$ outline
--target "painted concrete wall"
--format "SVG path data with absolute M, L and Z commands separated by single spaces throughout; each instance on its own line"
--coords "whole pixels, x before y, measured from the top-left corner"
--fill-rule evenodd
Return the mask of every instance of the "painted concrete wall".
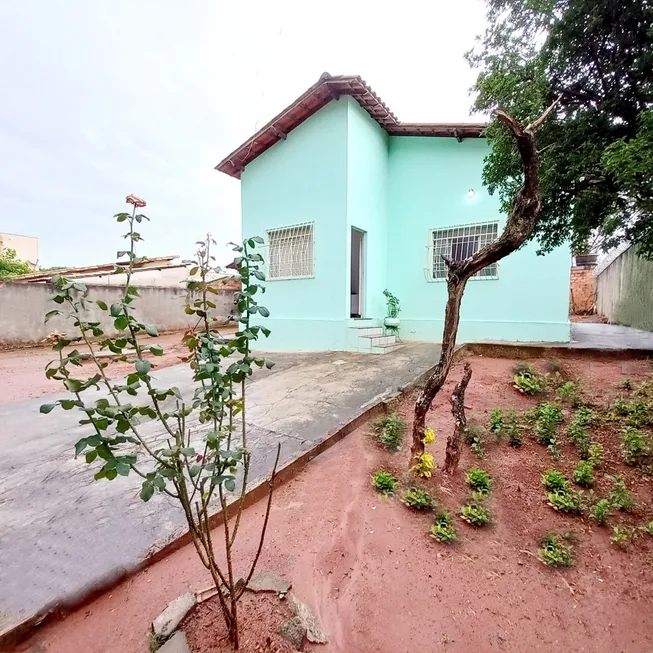
M 64 333 L 74 331 L 72 323 L 56 316 L 45 325 L 44 320 L 45 313 L 57 307 L 50 299 L 54 291 L 50 284 L 38 284 L 0 283 L 0 347 L 14 347 L 38 344 L 50 333 L 57 331 Z M 184 329 L 197 321 L 184 313 L 186 289 L 149 287 L 139 288 L 140 296 L 135 304 L 135 313 L 146 322 L 154 325 L 161 331 Z M 234 313 L 234 290 L 230 289 L 211 297 L 217 308 L 212 311 L 212 317 L 225 318 Z M 122 289 L 110 286 L 89 286 L 89 298 L 94 300 L 103 299 L 108 305 L 117 301 L 122 297 Z M 92 302 L 85 318 L 89 321 L 99 320 L 108 334 L 114 334 L 113 321 Z
M 258 235 L 266 239 L 266 230 L 309 222 L 314 222 L 314 243 L 315 277 L 310 279 L 268 280 L 265 296 L 261 300 L 272 312 L 265 324 L 273 331 L 265 346 L 273 350 L 299 350 L 344 349 L 347 335 L 346 319 L 349 314 L 349 272 L 347 218 L 347 135 L 348 103 L 343 100 L 332 102 L 289 134 L 286 140 L 276 144 L 248 165 L 242 175 L 241 184 L 243 237 Z
M 441 341 L 446 290 L 445 281 L 427 281 L 429 229 L 498 220 L 500 231 L 505 224 L 505 216 L 500 213 L 498 198 L 490 196 L 482 185 L 482 168 L 488 145 L 484 139 L 466 139 L 460 143 L 451 138 L 390 137 L 389 142 L 388 287 L 400 299 L 402 306 L 400 335 L 403 339 Z M 562 247 L 543 257 L 536 256 L 536 244 L 529 244 L 499 263 L 499 279 L 474 279 L 469 281 L 462 304 L 459 342 L 490 340 L 523 341 L 565 341 L 569 339 L 568 308 L 571 258 L 569 248 Z M 475 190 L 475 198 L 467 196 L 470 189 Z
M 631 247 L 619 256 L 596 277 L 596 312 L 606 317 L 612 322 L 645 330 L 653 331 L 653 262 L 647 261 L 638 257 L 635 248 Z
M 364 317 L 383 317 L 385 313 L 385 301 L 382 293 L 387 283 L 387 235 L 388 135 L 352 98 L 347 96 L 348 114 L 347 149 L 347 232 L 353 227 L 365 232 L 364 243 L 364 276 L 363 285 Z M 347 238 L 347 260 L 349 260 L 351 240 Z M 346 285 L 349 289 L 349 277 Z
M 351 349 L 355 341 L 350 315 L 350 230 L 353 226 L 366 232 L 365 316 L 380 322 L 386 312 L 382 292 L 387 286 L 402 303 L 402 339 L 440 341 L 446 297 L 446 282 L 427 280 L 427 254 L 429 229 L 498 220 L 500 230 L 506 222 L 496 198 L 491 198 L 482 186 L 481 173 L 488 145 L 484 139 L 467 139 L 460 143 L 451 138 L 389 137 L 352 98 L 343 98 L 329 104 L 248 165 L 241 177 L 243 236 L 266 235 L 266 230 L 308 222 L 314 222 L 315 278 L 268 281 L 265 303 L 272 313 L 266 324 L 273 331 L 265 346 L 272 350 L 326 350 Z M 459 341 L 501 340 L 518 341 L 565 341 L 569 339 L 568 311 L 571 256 L 567 246 L 540 258 L 533 243 L 500 262 L 498 279 L 470 280 L 463 302 Z M 470 187 L 477 193 L 474 198 L 467 197 Z

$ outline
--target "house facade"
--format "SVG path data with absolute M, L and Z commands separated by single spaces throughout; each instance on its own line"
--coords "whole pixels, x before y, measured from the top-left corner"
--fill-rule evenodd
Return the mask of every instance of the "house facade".
M 481 124 L 402 124 L 359 77 L 323 75 L 306 93 L 216 167 L 241 180 L 243 236 L 263 236 L 267 277 L 265 303 L 271 314 L 265 323 L 273 331 L 265 346 L 277 350 L 353 350 L 382 352 L 394 345 L 394 338 L 380 331 L 386 311 L 384 289 L 390 290 L 401 302 L 399 339 L 440 342 L 446 298 L 446 271 L 440 254 L 457 259 L 465 258 L 501 233 L 506 220 L 497 198 L 489 195 L 482 184 L 483 161 L 488 149 Z M 469 281 L 462 304 L 459 341 L 569 341 L 568 301 L 571 257 L 569 247 L 561 247 L 545 256 L 536 256 L 537 244 L 530 243 Z

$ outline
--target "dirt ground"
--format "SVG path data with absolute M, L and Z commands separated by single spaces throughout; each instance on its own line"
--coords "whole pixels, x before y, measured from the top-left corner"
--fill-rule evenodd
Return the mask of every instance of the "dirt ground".
M 370 474 L 384 468 L 407 481 L 408 441 L 400 453 L 386 453 L 373 440 L 365 424 L 311 462 L 303 472 L 276 492 L 266 542 L 258 568 L 283 572 L 293 583 L 293 592 L 316 612 L 330 637 L 329 645 L 309 645 L 305 651 L 387 653 L 432 651 L 487 652 L 565 651 L 573 653 L 644 653 L 653 650 L 653 625 L 649 616 L 652 591 L 653 538 L 642 535 L 622 550 L 610 541 L 610 528 L 596 526 L 584 518 L 561 515 L 546 505 L 540 474 L 553 466 L 568 474 L 579 458 L 560 430 L 562 457 L 559 461 L 525 433 L 523 447 L 514 450 L 506 442 L 488 441 L 486 458 L 480 459 L 465 445 L 459 471 L 451 478 L 438 470 L 426 484 L 440 505 L 452 513 L 459 540 L 453 545 L 439 544 L 429 536 L 432 515 L 412 512 L 397 499 L 382 498 L 370 485 Z M 146 636 L 152 620 L 177 595 L 211 585 L 192 548 L 184 547 L 63 619 L 43 626 L 20 650 L 56 653 L 146 652 Z M 511 385 L 513 360 L 472 357 L 473 374 L 465 402 L 469 417 L 485 424 L 493 407 L 530 409 L 538 400 L 520 395 Z M 578 380 L 585 400 L 608 403 L 624 392 L 617 385 L 627 377 L 636 383 L 650 378 L 653 367 L 648 361 L 611 362 L 579 358 L 562 362 L 564 374 Z M 605 460 L 597 475 L 596 493 L 602 496 L 608 486 L 603 474 L 621 473 L 637 499 L 637 509 L 631 514 L 619 514 L 612 523 L 644 524 L 653 518 L 652 482 L 621 463 L 618 435 L 605 429 L 591 434 L 605 446 Z M 456 515 L 468 494 L 463 475 L 469 467 L 483 467 L 495 482 L 489 501 L 493 525 L 478 529 L 468 525 Z M 568 569 L 548 569 L 537 557 L 539 536 L 546 530 L 571 530 L 575 535 L 576 564 Z M 453 426 L 448 399 L 463 370 L 458 363 L 428 417 L 428 425 L 436 430 L 436 442 L 428 448 L 442 465 L 446 438 Z M 247 510 L 238 540 L 240 555 L 250 561 L 265 511 L 262 502 Z M 409 420 L 412 397 L 406 397 L 399 409 Z M 265 641 L 251 636 L 251 651 L 264 650 Z M 202 652 L 225 650 L 215 645 Z
M 49 346 L 8 350 L 0 350 L 0 376 L 3 380 L 3 391 L 0 395 L 0 404 L 35 398 L 62 391 L 61 382 L 45 378 L 45 366 L 57 356 Z M 186 351 L 181 342 L 183 331 L 162 334 L 147 340 L 162 346 L 165 353 L 160 357 L 152 357 L 152 361 L 159 369 L 180 363 Z M 112 362 L 107 369 L 107 373 L 110 378 L 120 378 L 133 371 L 133 364 L 124 362 Z M 235 332 L 235 327 L 221 328 L 221 333 Z M 93 363 L 84 363 L 90 371 Z M 78 350 L 83 351 L 83 347 L 78 345 Z

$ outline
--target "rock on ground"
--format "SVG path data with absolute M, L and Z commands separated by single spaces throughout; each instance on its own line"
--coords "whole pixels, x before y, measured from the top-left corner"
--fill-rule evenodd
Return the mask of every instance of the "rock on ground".
M 273 571 L 261 571 L 253 577 L 247 585 L 247 589 L 256 592 L 272 592 L 280 594 L 286 594 L 290 589 L 292 585 L 289 581 L 279 574 Z
M 307 633 L 307 629 L 302 620 L 299 616 L 296 616 L 283 622 L 279 625 L 278 631 L 280 635 L 294 646 L 298 650 L 302 650 L 303 640 Z
M 158 649 L 158 653 L 192 653 L 187 641 L 185 633 L 182 631 L 178 631 Z
M 323 628 L 319 620 L 307 605 L 298 600 L 292 593 L 288 597 L 290 609 L 297 618 L 301 620 L 306 629 L 306 636 L 309 641 L 313 643 L 328 643 L 328 637 Z
M 196 602 L 196 598 L 194 593 L 186 593 L 168 604 L 164 611 L 155 619 L 152 625 L 154 633 L 160 640 L 165 640 L 175 631 L 181 621 L 194 606 Z

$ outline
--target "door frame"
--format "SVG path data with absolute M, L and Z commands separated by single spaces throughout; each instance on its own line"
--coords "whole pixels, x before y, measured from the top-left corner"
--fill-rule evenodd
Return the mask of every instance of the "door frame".
M 350 245 L 353 244 L 353 233 L 356 232 L 360 235 L 359 248 L 358 283 L 359 292 L 358 295 L 358 317 L 353 317 L 351 308 L 351 278 L 350 281 L 350 318 L 357 319 L 365 318 L 366 281 L 365 266 L 366 268 L 366 252 L 367 232 L 351 225 L 350 230 Z M 353 250 L 350 246 L 350 271 L 353 258 Z

